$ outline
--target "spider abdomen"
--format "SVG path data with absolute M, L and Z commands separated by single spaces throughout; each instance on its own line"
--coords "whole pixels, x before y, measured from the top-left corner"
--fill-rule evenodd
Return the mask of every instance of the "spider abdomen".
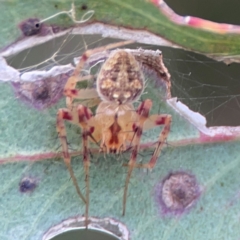
M 123 104 L 136 101 L 141 95 L 144 88 L 144 77 L 140 67 L 134 56 L 130 53 L 126 51 L 122 50 L 117 50 L 112 53 L 103 65 L 97 79 L 97 90 L 99 95 L 103 101 L 114 102 L 118 104 Z

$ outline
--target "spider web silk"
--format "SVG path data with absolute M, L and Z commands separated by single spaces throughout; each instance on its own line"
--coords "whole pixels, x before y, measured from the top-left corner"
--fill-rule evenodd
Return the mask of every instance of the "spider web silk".
M 0 128 L 0 157 L 3 164 L 0 168 L 1 174 L 0 200 L 1 214 L 1 239 L 40 239 L 49 228 L 72 216 L 81 216 L 84 212 L 84 206 L 79 200 L 62 159 L 56 132 L 56 113 L 59 108 L 65 107 L 65 100 L 57 89 L 53 97 L 46 101 L 44 107 L 35 104 L 28 100 L 33 98 L 29 91 L 33 90 L 38 99 L 44 100 L 46 96 L 53 96 L 50 92 L 35 90 L 44 88 L 55 89 L 55 85 L 63 87 L 72 69 L 73 59 L 80 56 L 86 49 L 92 49 L 118 40 L 108 39 L 98 36 L 76 35 L 66 34 L 37 46 L 29 48 L 13 56 L 7 57 L 7 63 L 21 73 L 20 80 L 30 83 L 29 85 L 11 87 L 11 83 L 19 84 L 16 78 L 6 84 L 1 82 L 2 91 L 0 105 L 2 112 Z M 90 190 L 90 216 L 109 216 L 125 224 L 135 239 L 168 239 L 201 239 L 215 239 L 218 235 L 227 240 L 231 233 L 235 235 L 233 239 L 239 237 L 240 200 L 239 169 L 239 142 L 226 142 L 219 144 L 191 144 L 179 147 L 171 144 L 172 139 L 179 139 L 177 133 L 183 138 L 191 137 L 197 132 L 191 131 L 191 124 L 184 124 L 175 112 L 169 139 L 161 154 L 156 167 L 151 172 L 140 169 L 135 169 L 130 185 L 126 216 L 121 216 L 122 195 L 126 173 L 126 169 L 121 166 L 123 161 L 129 161 L 129 154 L 104 156 L 91 149 Z M 229 66 L 192 52 L 171 48 L 148 45 L 137 44 L 131 47 L 147 49 L 161 49 L 164 62 L 172 77 L 172 97 L 176 97 L 192 110 L 206 117 L 208 126 L 239 126 L 240 118 L 240 67 L 234 63 Z M 156 197 L 156 186 L 160 187 L 163 179 L 175 171 L 186 172 L 196 176 L 201 194 L 200 202 L 188 209 L 189 213 L 180 218 L 175 216 L 162 217 L 159 201 Z M 66 123 L 70 151 L 81 151 L 81 131 L 79 127 Z M 151 85 L 142 98 L 149 97 L 154 98 L 154 112 L 173 114 L 163 103 L 157 88 L 150 91 Z M 85 189 L 85 178 L 82 162 L 82 156 L 78 153 L 71 161 L 81 189 Z M 36 185 L 36 190 L 25 195 L 20 191 L 19 182 L 27 177 Z M 148 162 L 154 150 L 150 149 L 147 153 L 138 152 L 138 161 Z M 157 139 L 160 129 L 151 131 L 143 136 L 143 140 Z M 91 69 L 87 65 L 83 74 L 88 74 L 90 70 L 96 74 L 102 63 Z M 40 80 L 35 89 L 30 84 Z M 13 88 L 22 90 L 13 94 Z M 47 80 L 42 86 L 41 82 L 42 78 Z M 10 161 L 14 155 L 14 164 Z M 147 81 L 152 81 L 150 76 Z M 49 71 L 44 73 L 39 71 Z
M 239 84 L 240 69 L 235 62 L 229 65 L 213 60 L 202 55 L 183 50 L 170 48 L 136 44 L 134 47 L 139 48 L 156 50 L 159 49 L 163 52 L 163 60 L 171 75 L 172 87 L 172 96 L 177 98 L 185 104 L 192 110 L 200 113 L 207 118 L 207 126 L 238 126 L 240 121 L 240 82 Z M 40 45 L 23 51 L 13 57 L 9 57 L 7 61 L 13 67 L 23 73 L 36 70 L 48 70 L 54 67 L 72 63 L 74 57 L 78 57 L 87 49 L 91 49 L 100 46 L 106 45 L 114 40 L 103 38 L 97 36 L 65 35 Z M 90 70 L 86 68 L 86 73 Z

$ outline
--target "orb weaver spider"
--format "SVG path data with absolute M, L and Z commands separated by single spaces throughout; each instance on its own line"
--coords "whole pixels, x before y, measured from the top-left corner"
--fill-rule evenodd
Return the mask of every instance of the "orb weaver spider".
M 112 51 L 108 58 L 102 66 L 97 78 L 96 85 L 96 89 L 77 89 L 76 86 L 78 82 L 89 79 L 89 76 L 81 77 L 81 72 L 86 62 L 92 55 L 128 44 L 133 43 L 133 41 L 124 41 L 86 51 L 81 57 L 72 75 L 68 80 L 65 86 L 64 91 L 67 108 L 58 109 L 56 125 L 62 148 L 63 157 L 77 192 L 79 196 L 86 205 L 85 212 L 85 225 L 88 226 L 89 196 L 89 169 L 90 165 L 89 152 L 89 140 L 98 144 L 102 152 L 118 154 L 131 148 L 131 156 L 128 164 L 124 164 L 128 168 L 123 197 L 123 216 L 125 213 L 128 188 L 131 175 L 134 168 L 142 168 L 153 169 L 170 130 L 171 120 L 171 116 L 166 114 L 154 115 L 148 116 L 152 105 L 152 101 L 147 99 L 140 103 L 136 110 L 132 104 L 139 99 L 145 88 L 145 82 L 141 66 L 137 60 L 140 55 L 138 54 L 134 56 L 130 51 L 119 49 Z M 75 176 L 71 166 L 71 157 L 68 148 L 66 132 L 64 121 L 68 121 L 79 126 L 82 130 L 82 151 L 86 185 L 86 196 L 84 196 L 79 187 Z M 164 125 L 157 141 L 154 152 L 149 162 L 145 164 L 140 164 L 136 163 L 141 138 L 143 130 L 151 128 L 160 125 Z M 76 105 L 72 104 L 74 99 L 101 99 L 94 116 L 90 109 L 82 104 Z M 170 76 L 162 61 L 162 56 L 159 50 L 156 56 L 162 65 L 160 71 L 162 75 L 165 79 L 168 90 L 170 89 Z M 146 57 L 145 64 L 152 64 Z

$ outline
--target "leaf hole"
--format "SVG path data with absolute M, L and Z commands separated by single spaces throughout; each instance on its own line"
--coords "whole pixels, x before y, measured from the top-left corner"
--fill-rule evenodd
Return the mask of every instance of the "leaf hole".
M 92 239 L 99 240 L 129 240 L 129 232 L 126 226 L 122 223 L 110 218 L 102 218 L 104 219 L 96 218 L 89 218 L 90 222 L 86 230 L 85 223 L 85 217 L 74 217 L 68 219 L 53 227 L 48 230 L 43 237 L 42 240 L 58 240 L 77 239 L 82 240 L 80 239 L 88 240 Z

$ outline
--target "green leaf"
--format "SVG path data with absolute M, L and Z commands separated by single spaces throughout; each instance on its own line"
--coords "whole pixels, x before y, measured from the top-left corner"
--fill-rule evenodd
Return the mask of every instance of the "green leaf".
M 239 195 L 238 169 L 240 164 L 239 151 L 239 142 L 232 142 L 209 144 L 178 146 L 183 144 L 190 143 L 199 138 L 199 131 L 175 112 L 166 103 L 161 102 L 161 112 L 171 114 L 173 118 L 172 130 L 168 139 L 170 145 L 164 150 L 156 166 L 151 173 L 135 168 L 131 181 L 127 203 L 127 209 L 126 216 L 121 216 L 123 191 L 126 174 L 126 170 L 122 165 L 122 161 L 129 159 L 129 153 L 121 156 L 106 156 L 96 153 L 92 160 L 90 175 L 90 216 L 115 218 L 125 224 L 130 232 L 132 239 L 156 239 L 158 235 L 163 239 L 181 238 L 192 239 L 193 234 L 198 239 L 213 238 L 217 235 L 223 238 L 230 236 L 235 237 L 239 232 L 238 221 Z M 64 100 L 46 111 L 40 111 L 32 109 L 22 102 L 16 99 L 10 85 L 1 83 L 1 107 L 3 115 L 1 119 L 1 161 L 6 163 L 1 165 L 1 217 L 2 239 L 39 239 L 51 227 L 70 217 L 84 214 L 85 206 L 78 197 L 63 161 L 49 160 L 33 161 L 48 156 L 56 156 L 59 151 L 57 147 L 59 146 L 55 129 L 55 116 L 58 108 L 65 105 Z M 181 217 L 170 215 L 164 216 L 157 198 L 158 194 L 156 186 L 171 172 L 184 171 L 191 173 L 196 177 L 202 191 L 200 198 L 189 211 Z M 34 178 L 38 187 L 31 193 L 21 193 L 19 189 L 19 183 L 23 177 Z M 82 189 L 84 189 L 84 175 L 81 156 L 76 156 L 73 161 L 73 168 Z M 67 132 L 71 147 L 80 149 L 80 136 L 76 132 L 77 128 L 69 128 Z M 154 105 L 154 113 L 158 110 L 159 106 L 157 89 L 148 88 L 148 96 L 155 96 Z M 160 129 L 156 131 L 148 131 L 145 136 L 145 143 L 156 140 Z M 138 156 L 140 160 L 147 162 L 152 152 L 148 151 Z M 226 230 L 226 224 L 231 227 L 231 231 Z
M 222 239 L 237 239 L 239 235 L 240 197 L 239 169 L 240 165 L 239 148 L 239 127 L 206 128 L 203 117 L 189 110 L 174 99 L 164 101 L 159 87 L 149 84 L 143 97 L 153 99 L 153 108 L 152 113 L 166 113 L 172 115 L 173 121 L 167 145 L 163 150 L 156 166 L 150 173 L 142 169 L 134 169 L 128 193 L 126 216 L 122 216 L 122 199 L 127 169 L 122 166 L 122 162 L 128 161 L 130 152 L 125 153 L 119 156 L 113 155 L 104 155 L 93 151 L 90 170 L 90 217 L 111 218 L 124 224 L 130 232 L 131 239 Z M 36 109 L 14 93 L 11 78 L 16 73 L 13 69 L 9 69 L 1 62 L 1 79 L 0 98 L 1 115 L 0 122 L 0 168 L 1 184 L 0 188 L 1 196 L 0 201 L 1 213 L 0 217 L 1 239 L 19 239 L 23 240 L 36 239 L 42 239 L 43 235 L 52 227 L 71 217 L 84 215 L 85 206 L 78 197 L 61 156 L 61 152 L 56 130 L 56 114 L 58 109 L 65 106 L 65 98 L 52 106 L 40 111 Z M 149 19 L 154 19 L 157 24 L 151 27 L 162 31 L 159 11 L 147 2 L 141 1 L 135 7 L 134 2 L 127 2 L 108 1 L 108 7 L 104 6 L 105 1 L 88 1 L 88 9 L 96 9 L 95 20 L 127 26 L 123 21 L 131 23 L 133 28 L 137 28 L 137 24 L 145 25 Z M 183 214 L 163 213 L 160 191 L 162 182 L 170 173 L 185 172 L 195 176 L 199 187 L 200 195 L 192 205 Z M 69 9 L 68 3 L 62 2 L 28 2 L 4 2 L 3 6 L 9 10 L 8 15 L 3 11 L 6 20 L 2 24 L 1 42 L 2 46 L 13 41 L 18 36 L 15 26 L 21 21 L 36 14 L 43 18 L 65 9 Z M 156 141 L 161 128 L 155 128 L 144 133 L 142 150 L 138 157 L 139 161 L 148 162 L 153 150 L 152 143 Z M 67 124 L 68 141 L 74 153 L 81 151 L 80 128 Z M 85 178 L 81 155 L 77 154 L 73 159 L 72 163 L 74 171 L 81 189 L 85 188 Z M 237 51 L 238 45 L 233 38 L 229 40 L 233 46 L 221 38 L 217 41 L 226 43 L 227 52 Z M 173 36 L 182 31 L 171 27 Z M 22 180 L 29 180 L 24 187 L 27 192 L 23 192 Z M 215 36 L 208 33 L 202 35 L 210 39 Z M 55 19 L 57 23 L 65 20 L 60 17 Z M 152 11 L 157 14 L 157 18 L 149 13 Z M 196 32 L 192 28 L 192 39 Z M 199 37 L 195 35 L 195 46 Z M 164 29 L 170 26 L 167 21 Z M 190 44 L 190 37 L 185 40 Z M 113 5 L 112 11 L 107 10 Z
M 205 54 L 220 60 L 231 61 L 239 61 L 238 57 L 240 50 L 239 37 L 239 33 L 232 34 L 227 32 L 223 34 L 218 33 L 217 27 L 211 27 L 211 24 L 203 22 L 206 20 L 198 19 L 200 26 L 195 28 L 187 26 L 182 26 L 173 22 L 162 13 L 164 9 L 160 9 L 149 1 L 142 0 L 137 2 L 133 0 L 124 1 L 112 0 L 105 0 L 101 1 L 95 0 L 79 0 L 75 2 L 75 8 L 76 22 L 80 19 L 89 11 L 94 11 L 93 16 L 78 28 L 84 32 L 90 30 L 83 27 L 86 26 L 91 27 L 90 33 L 100 34 L 111 37 L 120 38 L 124 36 L 126 30 L 116 32 L 111 26 L 116 26 L 123 27 L 133 34 L 132 38 L 136 41 L 159 45 L 163 44 L 179 46 L 186 49 Z M 65 13 L 71 9 L 70 3 L 65 1 L 47 1 L 45 0 L 33 2 L 29 1 L 4 1 L 1 6 L 2 10 L 2 16 L 5 21 L 1 24 L 0 35 L 0 47 L 4 47 L 17 38 L 21 39 L 22 33 L 17 27 L 19 23 L 29 18 L 49 19 L 49 17 L 62 12 L 62 14 L 56 16 L 45 22 L 46 25 L 55 26 L 54 30 L 46 32 L 45 30 L 40 31 L 40 35 L 58 34 L 65 29 L 74 26 L 74 20 Z M 144 40 L 148 35 L 144 32 L 147 31 L 151 38 L 148 37 L 147 42 Z M 208 31 L 201 29 L 201 25 L 204 25 Z M 141 30 L 134 33 L 131 29 L 136 29 Z M 227 28 L 219 25 L 219 30 Z M 232 29 L 236 28 L 238 30 L 239 26 L 232 26 Z M 157 34 L 160 38 L 155 40 Z M 95 25 L 96 22 L 103 25 Z M 84 19 L 88 19 L 86 16 Z

